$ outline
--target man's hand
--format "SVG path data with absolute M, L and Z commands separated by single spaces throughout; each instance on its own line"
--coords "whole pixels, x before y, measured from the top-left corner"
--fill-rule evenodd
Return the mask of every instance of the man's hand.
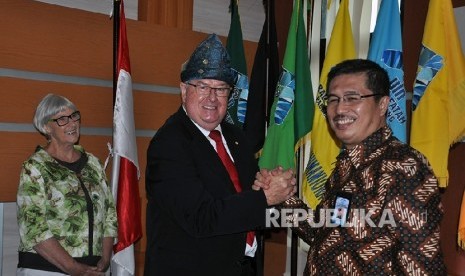
M 297 191 L 296 184 L 296 179 L 294 173 L 292 169 L 286 170 L 284 171 L 282 167 L 278 167 L 270 171 L 263 169 L 259 171 L 261 172 L 257 172 L 256 179 L 252 187 L 254 190 L 258 190 L 263 189 L 267 200 L 268 205 L 275 205 L 280 203 L 286 200 L 292 196 Z
M 252 189 L 257 191 L 261 189 L 268 189 L 271 181 L 271 172 L 266 169 L 261 169 L 260 171 L 256 173 L 256 181 L 255 179 L 253 186 L 252 184 Z

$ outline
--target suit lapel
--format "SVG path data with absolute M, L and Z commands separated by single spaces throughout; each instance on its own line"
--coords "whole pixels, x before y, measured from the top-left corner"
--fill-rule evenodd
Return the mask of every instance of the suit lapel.
M 219 176 L 225 180 L 220 183 L 230 183 L 225 188 L 232 193 L 235 193 L 234 185 L 230 179 L 229 175 L 217 153 L 208 140 L 186 114 L 182 107 L 178 110 L 178 114 L 183 124 L 188 130 L 192 137 L 191 144 L 191 148 L 194 153 L 198 158 L 203 165 L 202 167 L 211 170 L 214 174 L 218 174 L 220 172 Z M 229 148 L 229 142 L 228 145 Z

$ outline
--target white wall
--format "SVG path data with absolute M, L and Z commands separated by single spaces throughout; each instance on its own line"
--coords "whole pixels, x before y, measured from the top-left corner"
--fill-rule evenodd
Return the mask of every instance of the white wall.
M 68 7 L 73 8 L 84 10 L 96 13 L 100 13 L 110 15 L 112 11 L 113 5 L 113 0 L 36 0 L 36 1 Z M 126 18 L 137 20 L 138 0 L 124 0 L 125 14 Z
M 456 20 L 459 33 L 462 42 L 461 44 L 462 48 L 462 52 L 465 53 L 465 6 L 457 8 L 455 8 L 454 11 L 455 18 Z
M 208 33 L 215 33 L 219 35 L 226 36 L 228 35 L 230 25 L 229 0 L 194 0 L 193 19 L 193 30 Z M 243 39 L 255 42 L 258 42 L 261 33 L 265 18 L 265 12 L 263 7 L 262 0 L 239 0 L 239 13 L 241 22 L 241 26 L 243 35 Z
M 19 243 L 19 239 L 17 223 L 16 216 L 16 203 L 0 203 L 3 207 L 3 239 L 0 239 L 0 244 L 3 249 L 3 258 L 1 263 L 0 261 L 0 275 L 5 276 L 10 276 L 16 274 L 16 268 L 18 260 L 18 256 L 17 251 Z M 0 227 L 2 226 L 0 221 Z M 2 217 L 0 213 L 0 218 Z

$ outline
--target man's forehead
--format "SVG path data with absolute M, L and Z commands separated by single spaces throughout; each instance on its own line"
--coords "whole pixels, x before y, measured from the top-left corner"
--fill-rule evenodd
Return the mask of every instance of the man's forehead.
M 205 84 L 209 84 L 222 85 L 227 86 L 228 84 L 224 81 L 213 79 L 192 79 L 194 80 L 189 81 L 197 84 L 201 83 Z

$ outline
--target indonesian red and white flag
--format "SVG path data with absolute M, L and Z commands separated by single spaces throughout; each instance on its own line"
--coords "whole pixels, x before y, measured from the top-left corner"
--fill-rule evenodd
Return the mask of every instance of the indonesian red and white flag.
M 140 175 L 137 152 L 133 106 L 132 84 L 126 28 L 123 0 L 121 1 L 120 12 L 117 71 L 118 75 L 114 109 L 113 130 L 113 145 L 112 188 L 113 194 L 116 200 L 116 205 L 118 221 L 118 238 L 117 242 L 114 246 L 114 254 L 112 260 L 111 270 L 113 275 L 121 276 L 126 275 L 134 275 L 135 271 L 134 248 L 134 244 L 142 235 L 140 201 L 138 182 Z

